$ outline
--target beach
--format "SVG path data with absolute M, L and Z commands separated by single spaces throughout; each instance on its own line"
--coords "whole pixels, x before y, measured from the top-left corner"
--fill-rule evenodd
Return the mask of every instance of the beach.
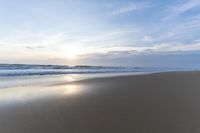
M 11 88 L 0 89 L 0 133 L 200 133 L 200 72 L 194 71 L 189 72 L 167 72 L 150 74 L 107 77 L 94 78 L 71 82 L 49 85 L 26 86 L 10 87 Z

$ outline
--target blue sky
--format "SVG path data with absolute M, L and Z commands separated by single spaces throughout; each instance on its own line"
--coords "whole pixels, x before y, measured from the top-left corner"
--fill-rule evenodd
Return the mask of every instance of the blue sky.
M 168 66 L 172 65 L 177 66 L 184 65 L 199 66 L 198 61 L 200 46 L 200 0 L 27 0 L 0 0 L 0 51 L 1 53 L 0 62 L 5 63 L 21 63 L 54 64 L 62 64 L 73 65 L 78 64 L 101 65 L 152 65 L 157 66 L 161 64 Z

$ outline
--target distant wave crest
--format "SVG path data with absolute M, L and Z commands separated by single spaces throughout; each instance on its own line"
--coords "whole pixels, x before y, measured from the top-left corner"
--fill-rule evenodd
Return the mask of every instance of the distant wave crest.
M 104 66 L 85 66 L 81 65 L 77 66 L 73 66 L 55 65 L 37 65 L 19 64 L 0 64 L 0 76 L 22 76 L 41 75 L 50 75 L 69 74 L 83 74 L 102 73 L 116 73 L 135 72 L 153 72 L 158 71 L 171 70 L 168 68 L 161 68 L 143 67 L 122 67 Z

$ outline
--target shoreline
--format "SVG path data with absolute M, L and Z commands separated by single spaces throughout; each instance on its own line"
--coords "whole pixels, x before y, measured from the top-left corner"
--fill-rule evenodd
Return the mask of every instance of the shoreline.
M 195 70 L 190 70 L 192 71 L 171 71 L 155 72 L 143 72 L 139 74 L 140 73 L 120 73 L 119 75 L 117 74 L 115 75 L 109 74 L 105 76 L 94 76 L 90 78 L 86 78 L 78 80 L 72 81 L 67 83 L 63 83 L 52 85 L 54 86 L 59 85 L 63 85 L 77 83 L 86 82 L 92 80 L 96 80 L 117 78 L 133 77 L 142 76 L 160 75 L 171 74 L 185 74 L 189 73 L 187 74 L 196 73 L 196 74 L 199 73 L 200 75 L 200 69 L 199 71 Z

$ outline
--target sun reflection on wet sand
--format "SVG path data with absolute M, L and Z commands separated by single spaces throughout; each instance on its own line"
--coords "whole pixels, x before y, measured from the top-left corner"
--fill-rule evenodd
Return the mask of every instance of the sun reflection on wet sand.
M 82 86 L 81 85 L 69 84 L 70 85 L 66 85 L 48 86 L 33 86 L 19 87 L 15 87 L 3 89 L 0 89 L 0 105 L 8 105 L 14 103 L 22 103 L 27 102 L 33 100 L 52 98 L 72 96 L 80 95 L 83 94 L 84 90 Z
M 80 94 L 82 91 L 81 87 L 77 85 L 68 85 L 64 86 L 63 90 L 64 88 L 64 94 L 67 95 L 73 95 Z
M 73 75 L 66 75 L 68 76 L 64 76 L 63 79 L 65 82 L 71 82 L 76 80 L 76 77 Z

